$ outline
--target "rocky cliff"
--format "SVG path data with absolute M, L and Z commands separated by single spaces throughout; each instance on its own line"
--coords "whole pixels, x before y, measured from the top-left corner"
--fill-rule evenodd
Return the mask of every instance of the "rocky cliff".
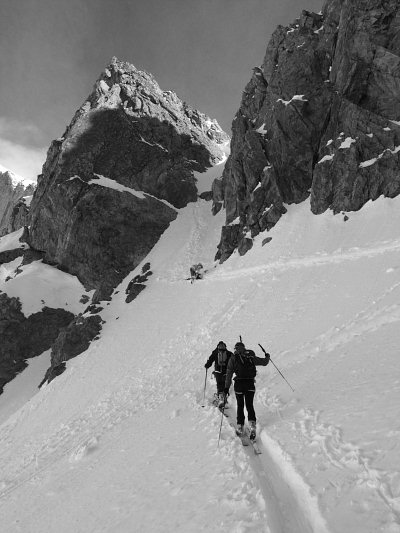
M 121 280 L 142 261 L 177 214 L 178 209 L 198 199 L 195 171 L 201 172 L 216 162 L 225 159 L 225 149 L 229 139 L 216 122 L 183 102 L 172 91 L 162 91 L 152 76 L 138 70 L 132 65 L 113 59 L 96 83 L 91 94 L 76 113 L 63 135 L 51 144 L 31 205 L 29 216 L 30 227 L 18 241 L 16 235 L 7 236 L 8 241 L 0 245 L 0 332 L 5 340 L 0 350 L 0 388 L 26 366 L 26 359 L 51 348 L 51 364 L 43 381 L 50 381 L 65 370 L 67 360 L 85 351 L 92 340 L 100 335 L 103 322 L 101 300 L 110 299 L 112 291 Z M 63 304 L 65 308 L 47 307 L 47 297 L 43 296 L 37 312 L 25 317 L 19 297 L 10 296 L 11 287 L 26 301 L 33 285 L 37 293 L 38 279 L 51 279 L 47 285 L 57 295 L 59 286 L 77 285 L 68 275 L 76 276 L 93 299 L 76 289 L 75 301 Z M 130 303 L 144 288 L 151 273 L 149 264 L 141 275 L 134 278 L 128 287 L 126 302 Z M 17 226 L 27 213 L 28 203 L 25 198 L 9 214 L 9 227 Z M 31 349 L 27 349 L 27 342 L 32 337 Z M 32 269 L 25 267 L 33 261 Z
M 32 182 L 19 177 L 12 172 L 0 165 L 0 236 L 10 233 L 28 224 L 29 209 L 30 199 L 34 192 L 36 185 Z
M 310 197 L 312 213 L 319 214 L 330 208 L 335 213 L 358 210 L 369 200 L 374 200 L 381 195 L 393 197 L 400 193 L 400 7 L 397 0 L 328 0 L 320 14 L 303 11 L 299 19 L 288 27 L 278 27 L 271 39 L 262 65 L 254 69 L 253 75 L 244 92 L 240 108 L 235 117 L 232 128 L 231 155 L 226 165 L 223 177 L 214 184 L 214 212 L 224 203 L 226 210 L 226 224 L 223 229 L 217 257 L 223 262 L 236 248 L 242 254 L 252 247 L 252 238 L 260 232 L 271 229 L 286 211 L 285 204 L 298 203 Z
M 176 215 L 176 210 L 197 199 L 196 182 L 192 171 L 203 171 L 214 162 L 223 158 L 222 146 L 229 139 L 215 121 L 190 107 L 170 91 L 162 91 L 152 76 L 114 58 L 96 83 L 93 92 L 77 112 L 62 137 L 54 141 L 49 150 L 31 207 L 30 247 L 45 252 L 45 260 L 77 276 L 87 289 L 97 289 L 94 301 L 108 298 L 112 290 L 147 254 Z

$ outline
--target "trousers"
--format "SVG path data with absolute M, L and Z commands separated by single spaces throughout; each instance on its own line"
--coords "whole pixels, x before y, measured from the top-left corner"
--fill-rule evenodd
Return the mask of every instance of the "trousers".
M 256 421 L 256 417 L 253 402 L 254 401 L 255 389 L 254 380 L 236 380 L 234 387 L 237 404 L 237 424 L 243 425 L 245 421 L 244 406 L 246 406 L 247 413 L 249 421 Z
M 220 372 L 214 372 L 214 374 L 216 381 L 217 389 L 217 393 L 223 393 L 224 391 L 226 374 L 218 373 Z

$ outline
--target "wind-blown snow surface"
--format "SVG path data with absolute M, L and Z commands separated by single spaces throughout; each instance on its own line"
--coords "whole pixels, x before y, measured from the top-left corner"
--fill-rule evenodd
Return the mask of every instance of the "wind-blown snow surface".
M 147 288 L 130 304 L 124 303 L 125 287 L 142 265 L 123 282 L 102 315 L 106 321 L 100 340 L 94 342 L 84 355 L 70 361 L 66 372 L 42 390 L 2 425 L 0 433 L 0 507 L 2 532 L 59 533 L 205 532 L 338 533 L 400 532 L 400 332 L 400 198 L 372 201 L 345 222 L 342 215 L 312 215 L 308 203 L 288 207 L 288 212 L 268 234 L 273 240 L 262 247 L 263 235 L 256 237 L 253 249 L 243 257 L 235 255 L 218 267 L 212 261 L 224 216 L 211 217 L 209 203 L 201 201 L 182 210 L 147 258 L 154 274 L 149 279 Z M 260 355 L 259 342 L 296 391 L 292 391 L 272 364 L 258 370 L 256 404 L 261 457 L 242 447 L 227 420 L 223 418 L 220 448 L 217 444 L 221 417 L 209 403 L 202 409 L 205 360 L 221 338 L 232 348 L 239 336 Z M 186 281 L 190 264 L 201 261 L 208 270 L 205 279 L 192 284 Z M 207 398 L 211 399 L 215 384 L 207 379 Z M 234 412 L 233 394 L 230 410 Z

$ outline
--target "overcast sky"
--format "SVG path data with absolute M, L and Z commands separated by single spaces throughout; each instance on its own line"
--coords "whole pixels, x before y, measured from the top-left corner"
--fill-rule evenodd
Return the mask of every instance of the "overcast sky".
M 61 135 L 77 109 L 91 92 L 93 84 L 114 55 L 154 75 L 163 90 L 172 90 L 194 107 L 216 119 L 229 134 L 233 117 L 239 106 L 242 92 L 252 73 L 252 67 L 261 64 L 269 38 L 278 24 L 288 24 L 298 17 L 302 9 L 317 11 L 321 9 L 324 0 L 0 0 L 0 164 L 29 179 L 39 173 L 51 140 Z

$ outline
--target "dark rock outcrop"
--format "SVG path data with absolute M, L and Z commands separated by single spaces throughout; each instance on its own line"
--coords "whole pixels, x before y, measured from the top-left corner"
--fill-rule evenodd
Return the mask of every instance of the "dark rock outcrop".
M 96 339 L 100 333 L 103 321 L 95 309 L 94 313 L 87 316 L 78 316 L 66 327 L 59 334 L 52 346 L 51 355 L 51 365 L 47 371 L 44 378 L 38 387 L 42 386 L 45 382 L 49 382 L 62 373 L 66 368 L 66 361 L 78 355 L 87 350 L 92 340 Z
M 93 92 L 78 111 L 62 137 L 51 144 L 32 204 L 29 244 L 34 248 L 45 252 L 45 260 L 54 264 L 77 276 L 87 289 L 97 289 L 94 301 L 109 298 L 113 288 L 144 258 L 176 215 L 176 209 L 198 199 L 193 171 L 202 171 L 223 156 L 222 146 L 227 140 L 227 136 L 214 121 L 182 102 L 173 92 L 161 90 L 153 77 L 129 64 L 114 59 L 96 83 Z
M 23 180 L 0 165 L 0 237 L 17 230 L 24 226 L 28 225 L 29 209 L 29 202 L 26 198 L 33 195 L 36 185 L 28 180 Z
M 23 227 L 27 228 L 30 223 L 30 204 L 28 200 L 29 197 L 25 196 L 18 200 L 18 201 L 14 206 L 11 212 L 10 217 L 8 223 L 7 232 L 11 233 Z
M 5 294 L 0 292 L 0 394 L 2 393 L 4 385 L 10 381 L 27 366 L 26 360 L 39 355 L 50 348 L 62 329 L 68 325 L 75 316 L 71 313 L 62 309 L 55 309 L 44 307 L 41 312 L 34 313 L 28 317 L 24 316 L 21 310 L 21 304 L 18 298 L 9 297 Z
M 321 14 L 303 11 L 299 19 L 289 27 L 278 27 L 270 40 L 262 66 L 254 68 L 253 77 L 245 89 L 240 107 L 232 126 L 231 154 L 227 162 L 222 180 L 214 187 L 214 213 L 221 205 L 221 189 L 226 212 L 226 225 L 223 229 L 217 257 L 223 262 L 236 248 L 242 254 L 249 246 L 248 240 L 262 231 L 271 229 L 286 211 L 285 204 L 299 203 L 311 196 L 311 208 L 315 215 L 331 208 L 334 212 L 358 210 L 369 200 L 383 195 L 392 197 L 400 193 L 400 37 L 400 6 L 396 0 L 327 0 Z
M 211 201 L 213 199 L 213 195 L 212 191 L 203 191 L 199 196 L 199 198 L 204 200 L 207 201 Z
M 148 280 L 148 278 L 152 275 L 152 271 L 150 269 L 150 263 L 145 263 L 147 264 L 143 265 L 141 274 L 135 276 L 129 283 L 126 290 L 127 297 L 126 298 L 126 303 L 130 303 L 132 301 L 146 288 L 146 284 Z
M 24 248 L 17 248 L 10 250 L 6 250 L 2 252 L 0 252 L 0 266 L 3 264 L 11 262 L 17 258 L 23 256 L 25 252 Z

